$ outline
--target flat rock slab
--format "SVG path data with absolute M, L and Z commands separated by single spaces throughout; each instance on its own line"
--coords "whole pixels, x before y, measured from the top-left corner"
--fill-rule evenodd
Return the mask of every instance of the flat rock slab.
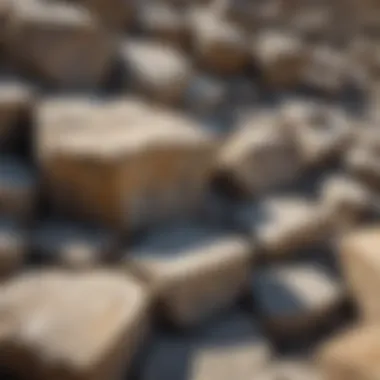
M 199 323 L 218 311 L 228 308 L 247 287 L 251 265 L 252 253 L 249 246 L 245 240 L 237 236 L 224 233 L 220 230 L 205 226 L 183 224 L 176 227 L 156 230 L 137 246 L 126 252 L 125 261 L 126 267 L 133 270 L 146 280 L 156 295 L 164 315 L 173 323 L 182 326 L 187 326 Z
M 0 313 L 2 324 L 0 339 L 0 359 L 5 368 L 17 374 L 38 380 L 53 379 L 81 379 L 91 380 L 118 379 L 127 367 L 146 329 L 148 298 L 143 288 L 133 280 L 115 273 L 95 272 L 81 275 L 50 271 L 26 274 L 7 283 L 2 290 L 0 301 Z
M 339 256 L 342 269 L 349 288 L 353 295 L 359 308 L 359 311 L 363 319 L 376 322 L 380 314 L 380 304 L 378 296 L 378 292 L 380 287 L 379 275 L 380 271 L 380 262 L 378 246 L 380 239 L 380 228 L 376 225 L 369 227 L 358 228 L 343 236 L 339 246 Z
M 293 264 L 295 265 L 275 266 L 255 273 L 252 282 L 252 296 L 257 305 L 260 314 L 269 332 L 276 338 L 295 339 L 316 333 L 322 327 L 327 326 L 330 321 L 334 323 L 344 301 L 344 290 L 339 281 L 322 266 L 315 264 Z

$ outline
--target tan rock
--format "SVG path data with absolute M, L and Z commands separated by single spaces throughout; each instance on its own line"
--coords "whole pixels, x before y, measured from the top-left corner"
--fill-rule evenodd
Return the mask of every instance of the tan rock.
M 204 331 L 203 335 L 199 339 L 199 343 L 195 346 L 190 374 L 190 380 L 227 380 L 235 377 L 242 380 L 249 380 L 256 377 L 267 363 L 271 355 L 271 348 L 260 330 L 258 323 L 251 321 L 245 314 L 236 312 L 235 314 L 230 313 L 216 321 Z
M 144 289 L 132 279 L 114 273 L 96 272 L 80 275 L 61 272 L 50 272 L 46 271 L 26 274 L 7 283 L 2 292 L 0 302 L 0 313 L 2 324 L 0 339 L 0 359 L 5 368 L 17 374 L 38 380 L 51 379 L 77 379 L 83 380 L 118 379 L 129 365 L 134 353 L 141 342 L 147 327 L 147 309 L 148 299 Z
M 331 339 L 322 345 L 316 355 L 316 361 L 322 372 L 325 376 L 325 380 L 359 380 L 364 379 L 373 380 L 377 379 L 380 373 L 380 368 L 378 358 L 380 351 L 379 341 L 380 333 L 379 327 L 375 325 L 356 326 L 352 329 Z
M 289 130 L 293 136 L 299 148 L 304 163 L 311 166 L 325 163 L 331 159 L 335 158 L 344 152 L 350 141 L 352 134 L 352 125 L 348 116 L 342 110 L 332 107 L 305 101 L 289 101 L 284 103 L 281 113 L 281 122 L 284 128 Z
M 182 53 L 166 44 L 156 42 L 135 40 L 124 43 L 121 49 L 122 60 L 128 73 L 128 77 L 132 82 L 132 87 L 137 91 L 157 101 L 165 103 L 176 103 L 182 100 L 186 88 L 191 78 L 192 72 L 190 63 Z
M 272 115 L 264 114 L 258 114 L 244 119 L 236 132 L 231 135 L 224 145 L 220 149 L 217 162 L 218 170 L 231 178 L 244 193 L 251 195 L 263 192 L 288 183 L 296 178 L 302 170 L 301 162 L 295 145 L 287 132 L 280 126 L 276 117 Z
M 16 224 L 7 220 L 1 220 L 0 225 L 0 277 L 6 277 L 18 271 L 23 265 L 25 261 L 28 246 L 27 242 L 26 233 Z
M 212 135 L 202 130 L 195 124 L 181 115 L 155 108 L 141 107 L 133 102 L 129 107 L 127 102 L 126 108 L 109 105 L 101 116 L 96 113 L 92 128 L 82 128 L 62 135 L 54 142 L 55 146 L 44 165 L 45 174 L 53 201 L 60 211 L 80 217 L 127 230 L 138 228 L 171 218 L 196 213 L 200 206 L 210 174 L 215 147 L 215 142 Z M 113 117 L 115 124 L 109 124 Z
M 325 378 L 315 365 L 312 363 L 304 360 L 290 359 L 286 359 L 288 360 L 275 361 L 271 364 L 261 374 L 257 376 L 257 380 L 276 380 L 280 379 L 287 380 L 325 380 Z
M 35 210 L 37 196 L 37 180 L 34 173 L 22 162 L 16 158 L 11 156 L 3 156 L 0 161 L 0 214 L 22 222 L 29 222 Z
M 253 43 L 252 56 L 253 60 L 260 69 L 266 82 L 271 86 L 280 87 L 293 87 L 299 85 L 303 71 L 308 62 L 308 53 L 301 41 L 294 35 L 272 31 L 260 33 Z
M 201 8 L 191 11 L 189 15 L 195 58 L 202 66 L 211 71 L 223 74 L 229 74 L 241 72 L 247 64 L 249 59 L 247 40 L 244 31 L 237 26 L 220 17 L 215 13 Z
M 33 235 L 32 243 L 37 255 L 42 257 L 42 260 L 50 262 L 67 267 L 77 269 L 85 269 L 98 266 L 110 261 L 115 253 L 116 243 L 112 236 L 105 231 L 97 229 L 86 228 L 73 223 L 60 223 L 56 221 L 48 221 L 38 226 Z
M 376 321 L 380 313 L 380 303 L 378 297 L 378 290 L 380 286 L 379 278 L 380 264 L 378 256 L 377 243 L 380 238 L 380 231 L 377 225 L 368 228 L 363 227 L 352 231 L 342 238 L 339 248 L 341 265 L 349 287 L 354 297 L 359 309 L 360 314 L 365 320 Z
M 173 323 L 182 326 L 194 325 L 221 310 L 231 305 L 246 287 L 249 276 L 252 253 L 244 239 L 230 234 L 225 235 L 223 231 L 203 226 L 182 224 L 176 227 L 158 230 L 148 237 L 139 245 L 127 253 L 125 263 L 127 268 L 131 268 L 146 280 L 156 295 L 162 311 L 166 317 Z
M 260 202 L 249 205 L 244 205 L 241 209 L 237 211 L 236 220 L 237 225 L 256 241 L 265 250 L 268 260 L 295 253 L 301 249 L 314 245 L 327 237 L 330 231 L 331 223 L 331 216 L 318 203 L 303 196 L 290 195 L 268 196 Z
M 316 264 L 294 264 L 283 266 L 277 266 L 257 272 L 254 276 L 252 284 L 252 293 L 254 301 L 257 305 L 260 314 L 267 329 L 275 338 L 292 340 L 317 333 L 320 328 L 334 321 L 343 303 L 344 293 L 342 286 L 334 276 L 323 267 Z
M 102 82 L 112 63 L 114 52 L 113 45 L 107 34 L 88 11 L 78 5 L 72 5 L 56 2 L 23 1 L 15 2 L 10 17 L 9 26 L 7 30 L 8 36 L 8 46 L 14 60 L 22 69 L 35 73 L 54 86 L 68 88 L 77 88 L 97 86 Z

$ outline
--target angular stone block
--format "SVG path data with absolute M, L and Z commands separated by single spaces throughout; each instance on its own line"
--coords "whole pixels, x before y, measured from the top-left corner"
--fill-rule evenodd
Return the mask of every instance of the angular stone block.
M 323 164 L 332 159 L 337 157 L 343 153 L 348 145 L 351 139 L 353 127 L 348 116 L 344 111 L 334 107 L 305 101 L 290 101 L 284 103 L 281 113 L 281 119 L 282 125 L 292 133 L 299 147 L 303 161 L 310 166 Z
M 380 352 L 380 331 L 378 326 L 374 325 L 359 325 L 331 339 L 320 347 L 315 356 L 317 365 L 319 366 L 326 380 L 359 380 L 363 379 L 374 380 L 378 378 L 380 374 L 380 367 L 378 359 Z
M 251 258 L 253 254 L 245 240 L 238 236 L 224 233 L 220 230 L 205 226 L 183 224 L 178 226 L 158 229 L 130 251 L 126 253 L 125 265 L 147 281 L 152 290 L 156 293 L 159 306 L 166 318 L 176 325 L 185 326 L 194 325 L 206 319 L 217 312 L 230 306 L 246 288 L 249 278 Z
M 298 86 L 301 80 L 303 71 L 308 63 L 308 53 L 303 44 L 296 36 L 284 33 L 270 31 L 261 33 L 253 43 L 252 54 L 252 59 L 260 69 L 266 82 L 270 85 L 276 87 L 291 87 Z
M 195 59 L 205 68 L 214 72 L 225 74 L 231 74 L 241 72 L 249 62 L 248 46 L 248 42 L 244 31 L 237 26 L 218 16 L 217 14 L 202 8 L 198 8 L 189 12 L 189 16 Z
M 121 48 L 121 58 L 127 74 L 127 86 L 130 80 L 132 88 L 140 93 L 145 95 L 154 100 L 164 103 L 177 103 L 182 100 L 186 89 L 192 76 L 192 72 L 190 63 L 182 53 L 166 44 L 152 41 L 144 41 L 134 40 L 125 42 Z
M 303 196 L 291 195 L 276 196 L 268 197 L 257 203 L 244 205 L 236 211 L 235 219 L 236 227 L 244 231 L 265 250 L 265 255 L 268 260 L 282 257 L 296 252 L 301 249 L 314 245 L 327 237 L 330 231 L 331 219 L 329 213 L 322 209 L 318 203 Z
M 248 117 L 243 120 L 237 131 L 230 136 L 220 149 L 217 159 L 217 171 L 221 174 L 230 178 L 244 194 L 252 196 L 289 183 L 295 179 L 302 171 L 302 165 L 297 148 L 288 133 L 279 124 L 278 120 L 275 116 L 266 114 L 260 114 Z
M 103 81 L 113 62 L 115 51 L 109 35 L 102 28 L 91 14 L 78 5 L 56 2 L 24 1 L 15 2 L 9 17 L 9 24 L 7 28 L 7 45 L 15 63 L 24 70 L 38 75 L 51 85 L 62 88 L 84 88 L 98 86 Z
M 105 112 L 101 106 L 102 116 L 98 113 L 93 114 L 92 128 L 80 128 L 61 135 L 53 142 L 54 147 L 44 161 L 44 173 L 48 182 L 49 194 L 53 202 L 61 212 L 122 229 L 130 230 L 142 228 L 161 221 L 197 213 L 201 206 L 206 187 L 211 174 L 215 149 L 215 140 L 212 134 L 202 130 L 197 124 L 183 116 L 159 108 L 141 107 L 133 103 L 124 109 L 121 105 L 107 105 Z M 113 117 L 115 122 L 110 124 Z
M 33 233 L 32 240 L 32 246 L 36 253 L 42 260 L 67 267 L 77 269 L 85 269 L 98 266 L 111 261 L 115 255 L 116 243 L 111 234 L 103 230 L 87 228 L 74 223 L 68 223 L 51 220 L 38 225 Z
M 1 219 L 0 222 L 0 278 L 11 275 L 18 271 L 24 265 L 28 247 L 28 243 L 26 233 L 22 228 L 15 223 L 5 219 Z
M 2 324 L 0 339 L 0 361 L 3 367 L 12 371 L 19 376 L 30 377 L 37 380 L 53 379 L 72 380 L 119 379 L 130 364 L 131 360 L 147 329 L 148 297 L 143 287 L 133 279 L 111 272 L 94 272 L 80 275 L 54 271 L 45 271 L 26 274 L 7 283 L 2 290 L 0 301 L 0 313 Z
M 380 314 L 380 304 L 378 296 L 378 292 L 380 287 L 379 275 L 380 271 L 380 263 L 377 244 L 380 240 L 380 228 L 375 225 L 370 227 L 363 227 L 352 231 L 342 238 L 339 248 L 339 254 L 341 266 L 349 288 L 357 304 L 361 317 L 366 320 L 371 321 L 376 321 Z
M 0 158 L 0 214 L 22 222 L 30 221 L 34 213 L 38 194 L 37 179 L 32 170 L 22 162 L 15 157 L 9 156 L 4 156 Z
M 294 264 L 280 266 L 264 269 L 254 274 L 252 285 L 252 296 L 267 329 L 270 334 L 279 339 L 296 339 L 317 333 L 318 329 L 333 321 L 344 302 L 344 291 L 342 286 L 336 278 L 325 268 L 316 264 Z

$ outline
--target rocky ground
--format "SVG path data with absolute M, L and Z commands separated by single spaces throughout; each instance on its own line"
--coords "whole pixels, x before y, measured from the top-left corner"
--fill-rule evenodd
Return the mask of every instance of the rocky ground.
M 380 4 L 374 0 L 0 0 L 0 379 L 45 380 L 378 380 L 380 376 L 380 128 L 380 47 Z

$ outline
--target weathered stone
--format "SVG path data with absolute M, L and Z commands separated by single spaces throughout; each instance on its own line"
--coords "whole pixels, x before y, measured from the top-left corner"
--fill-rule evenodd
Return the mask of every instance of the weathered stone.
M 112 63 L 114 53 L 113 44 L 108 35 L 91 15 L 84 8 L 66 3 L 37 1 L 19 1 L 14 3 L 7 30 L 8 38 L 7 44 L 15 62 L 26 71 L 35 73 L 48 82 L 57 87 L 72 88 L 92 87 L 101 84 Z
M 192 75 L 190 63 L 182 53 L 166 44 L 157 42 L 133 40 L 124 43 L 121 49 L 122 59 L 128 75 L 127 82 L 131 81 L 132 87 L 137 91 L 157 101 L 170 104 L 179 102 L 183 97 Z
M 252 294 L 266 327 L 273 336 L 280 339 L 294 339 L 315 334 L 320 328 L 333 321 L 342 305 L 344 294 L 342 286 L 325 268 L 316 264 L 294 264 L 292 265 L 277 266 L 255 273 L 252 284 Z
M 223 74 L 230 74 L 240 72 L 247 64 L 249 59 L 248 46 L 245 34 L 239 27 L 210 11 L 200 8 L 192 11 L 189 16 L 195 57 L 199 64 L 209 70 Z
M 305 101 L 290 101 L 284 103 L 281 115 L 281 124 L 293 135 L 301 153 L 303 162 L 307 165 L 316 165 L 323 164 L 327 161 L 340 155 L 348 145 L 351 139 L 352 127 L 348 116 L 342 110 L 332 107 Z
M 331 339 L 327 342 L 323 344 L 316 354 L 316 362 L 327 380 L 361 380 L 363 379 L 374 380 L 378 378 L 380 373 L 380 368 L 378 358 L 380 351 L 380 331 L 378 325 L 365 325 L 356 327 Z
M 339 249 L 340 253 L 340 262 L 349 287 L 354 297 L 359 309 L 360 314 L 365 320 L 376 321 L 380 314 L 380 304 L 378 296 L 378 292 L 380 287 L 379 275 L 380 269 L 380 263 L 377 245 L 380 240 L 380 229 L 377 225 L 371 227 L 355 229 L 342 238 Z
M 258 324 L 254 321 L 249 320 L 249 317 L 241 313 L 230 313 L 216 321 L 212 325 L 206 328 L 198 343 L 195 348 L 190 375 L 190 380 L 230 379 L 235 377 L 242 380 L 249 380 L 256 377 L 258 374 L 267 363 L 271 355 L 270 345 L 263 336 Z
M 211 173 L 212 159 L 215 149 L 214 137 L 183 116 L 157 108 L 141 107 L 137 103 L 127 104 L 125 108 L 109 105 L 101 116 L 95 112 L 92 128 L 80 128 L 61 135 L 54 142 L 54 148 L 48 158 L 44 163 L 45 175 L 48 181 L 52 199 L 57 207 L 63 212 L 111 226 L 129 230 L 142 227 L 163 220 L 196 213 L 201 205 L 206 185 Z M 114 124 L 109 124 L 114 117 Z
M 32 242 L 33 248 L 38 256 L 41 256 L 43 260 L 67 267 L 77 269 L 93 267 L 98 266 L 103 263 L 110 261 L 115 253 L 116 244 L 112 236 L 108 233 L 102 230 L 86 228 L 73 223 L 60 223 L 53 220 L 40 224 L 34 232 Z
M 0 221 L 0 277 L 6 277 L 16 272 L 23 266 L 28 248 L 26 233 L 16 224 L 8 220 L 4 219 Z
M 287 380 L 325 380 L 325 378 L 322 374 L 320 370 L 312 363 L 308 361 L 303 360 L 287 359 L 288 360 L 276 361 L 269 365 L 267 369 L 257 376 L 257 380 L 280 380 L 278 379 Z
M 260 69 L 266 82 L 271 86 L 280 87 L 291 87 L 298 86 L 301 80 L 302 73 L 308 62 L 308 53 L 303 43 L 293 35 L 272 31 L 267 31 L 258 35 L 257 39 L 253 41 L 252 57 L 254 61 Z
M 2 290 L 0 301 L 0 313 L 2 324 L 0 339 L 0 362 L 3 368 L 12 370 L 15 374 L 39 380 L 52 379 L 72 380 L 119 379 L 129 364 L 147 329 L 147 317 L 148 297 L 143 287 L 127 277 L 110 272 L 94 272 L 80 275 L 61 272 L 51 272 L 46 271 L 26 274 L 7 283 Z
M 183 224 L 179 226 L 156 230 L 140 244 L 127 253 L 125 262 L 127 268 L 131 268 L 144 278 L 155 292 L 161 308 L 167 319 L 175 324 L 185 326 L 194 325 L 221 310 L 232 304 L 248 284 L 252 254 L 247 243 L 240 237 L 224 233 L 220 230 L 204 226 Z
M 268 259 L 280 257 L 310 246 L 327 237 L 330 229 L 331 222 L 330 214 L 320 207 L 318 203 L 303 196 L 291 195 L 283 195 L 281 196 L 269 196 L 258 203 L 247 205 L 243 205 L 242 209 L 237 210 L 236 220 L 237 226 L 258 242 L 261 247 L 265 250 Z
M 37 191 L 37 182 L 34 173 L 22 162 L 15 157 L 9 156 L 0 158 L 0 214 L 22 222 L 28 222 L 33 215 L 36 203 Z
M 266 114 L 259 114 L 251 117 L 247 117 L 241 124 L 236 132 L 232 134 L 220 150 L 217 160 L 218 171 L 227 176 L 245 193 L 249 195 L 255 195 L 288 183 L 296 178 L 300 173 L 302 168 L 297 149 L 287 131 L 281 128 L 276 117 Z

